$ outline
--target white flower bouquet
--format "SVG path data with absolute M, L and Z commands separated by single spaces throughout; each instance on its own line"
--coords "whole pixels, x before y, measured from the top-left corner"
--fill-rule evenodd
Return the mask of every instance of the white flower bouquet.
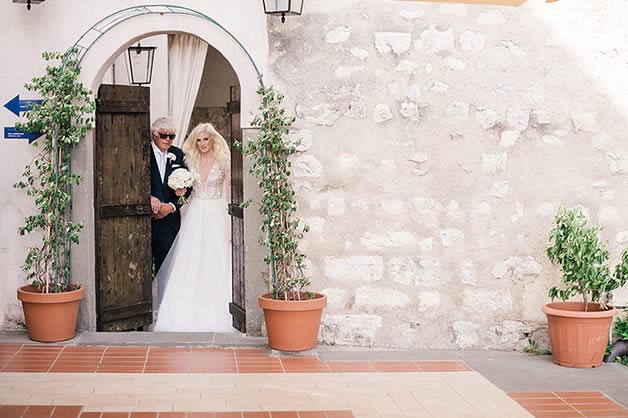
M 174 190 L 182 188 L 190 188 L 193 184 L 193 178 L 191 174 L 187 169 L 183 168 L 178 168 L 172 172 L 168 178 L 168 186 Z M 179 204 L 183 204 L 187 202 L 186 196 L 180 196 L 178 202 Z

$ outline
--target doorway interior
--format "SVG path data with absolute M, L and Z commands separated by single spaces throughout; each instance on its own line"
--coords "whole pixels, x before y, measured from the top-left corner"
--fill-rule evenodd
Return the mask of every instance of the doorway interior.
M 150 148 L 139 144 L 131 145 L 141 131 L 149 133 L 149 123 L 160 116 L 169 114 L 171 83 L 171 55 L 168 50 L 174 35 L 162 34 L 141 39 L 142 45 L 156 46 L 153 76 L 149 93 L 147 87 L 131 87 L 127 67 L 128 56 L 123 52 L 105 73 L 99 90 L 100 110 L 111 110 L 111 100 L 121 94 L 135 99 L 148 100 L 143 109 L 120 105 L 116 114 L 97 112 L 95 153 L 94 157 L 96 264 L 96 310 L 98 331 L 119 331 L 144 329 L 152 323 L 151 280 L 150 269 L 142 268 L 130 274 L 127 266 L 146 266 L 146 245 L 150 254 L 150 240 L 138 240 L 134 233 L 124 230 L 131 225 L 143 225 L 147 215 L 143 209 L 145 194 L 138 185 L 143 181 L 141 171 L 147 169 L 146 160 Z M 232 200 L 228 207 L 232 225 L 232 299 L 229 303 L 235 329 L 246 332 L 246 319 L 244 265 L 244 227 L 243 212 L 239 205 L 243 200 L 243 180 L 242 155 L 234 147 L 234 142 L 242 140 L 240 117 L 240 85 L 237 75 L 228 61 L 218 50 L 208 45 L 197 93 L 185 133 L 178 133 L 181 142 L 198 123 L 209 122 L 222 134 L 231 147 Z M 141 154 L 119 160 L 127 167 L 116 167 L 121 173 L 125 170 L 137 171 L 120 177 L 137 179 L 125 189 L 108 180 L 114 174 L 101 171 L 104 167 L 112 167 L 107 161 L 109 153 L 102 153 L 100 141 L 117 141 L 115 146 L 124 148 L 124 141 L 107 138 L 113 132 L 125 132 L 129 130 L 135 133 L 128 136 L 129 152 Z M 114 268 L 113 260 L 119 259 L 122 254 L 126 256 L 122 268 Z M 113 213 L 111 208 L 117 205 L 136 205 L 119 211 Z M 119 123 L 132 125 L 118 128 L 110 125 Z M 106 217 L 102 219 L 103 207 L 109 207 Z M 145 227 L 140 227 L 139 235 L 146 234 Z M 110 85 L 119 87 L 104 87 Z

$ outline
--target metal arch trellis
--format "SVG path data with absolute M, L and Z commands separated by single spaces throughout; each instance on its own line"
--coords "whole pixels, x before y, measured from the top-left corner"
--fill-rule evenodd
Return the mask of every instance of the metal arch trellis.
M 147 15 L 161 15 L 172 14 L 187 15 L 199 18 L 216 25 L 236 43 L 246 55 L 256 73 L 263 91 L 266 90 L 261 73 L 250 53 L 244 46 L 229 30 L 212 18 L 196 10 L 182 6 L 159 4 L 134 6 L 119 10 L 103 18 L 83 33 L 70 49 L 77 52 L 77 63 L 79 67 L 88 50 L 106 33 L 121 23 L 136 17 Z M 272 279 L 275 280 L 275 261 L 271 244 L 270 249 Z M 63 74 L 69 55 L 63 59 L 59 77 Z M 59 210 L 58 201 L 55 210 L 57 222 L 56 229 L 58 229 Z M 71 249 L 69 253 L 69 277 L 72 273 L 71 264 Z M 59 247 L 55 248 L 55 259 L 59 259 Z M 273 239 L 271 230 L 269 227 L 269 239 L 271 243 Z M 55 273 L 57 278 L 59 277 L 58 262 Z M 58 172 L 60 161 L 54 161 Z M 58 151 L 58 141 L 55 141 L 55 151 Z M 72 207 L 70 203 L 69 216 L 72 217 Z M 270 213 L 266 213 L 269 221 L 270 221 Z M 55 130 L 55 138 L 58 134 L 58 130 Z
M 207 21 L 215 25 L 228 35 L 234 41 L 235 41 L 245 54 L 254 68 L 258 77 L 263 86 L 261 74 L 255 62 L 249 52 L 239 40 L 228 30 L 222 25 L 212 18 L 196 10 L 187 7 L 171 5 L 157 4 L 149 5 L 134 6 L 122 9 L 103 18 L 86 31 L 75 43 L 72 47 L 77 49 L 78 53 L 78 63 L 80 63 L 85 55 L 97 40 L 112 28 L 125 21 L 139 16 L 148 15 L 161 15 L 172 14 L 187 15 L 199 18 Z

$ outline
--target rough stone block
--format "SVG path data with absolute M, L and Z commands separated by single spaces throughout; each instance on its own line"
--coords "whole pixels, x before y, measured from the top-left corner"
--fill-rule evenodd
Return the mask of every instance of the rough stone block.
M 488 311 L 499 312 L 508 312 L 512 310 L 512 296 L 509 289 L 498 289 L 494 290 L 486 289 L 468 289 L 464 291 L 463 309 L 467 312 L 484 313 Z
M 389 288 L 383 288 L 361 287 L 356 290 L 353 308 L 365 310 L 380 308 L 385 309 L 405 307 L 411 300 L 402 292 L 398 290 Z
M 431 25 L 429 29 L 422 32 L 416 41 L 414 47 L 417 51 L 430 53 L 441 52 L 455 52 L 455 43 L 453 30 L 451 27 L 443 31 L 437 29 L 436 25 Z
M 502 171 L 506 168 L 508 160 L 508 153 L 495 153 L 493 154 L 482 154 L 481 159 L 481 168 L 482 172 L 487 173 L 498 173 Z
M 391 259 L 388 264 L 389 266 L 390 275 L 394 281 L 405 284 L 417 286 L 425 284 L 433 284 L 439 281 L 444 273 L 439 259 L 434 257 L 416 256 L 410 257 L 400 257 Z
M 466 30 L 460 35 L 459 42 L 462 50 L 475 52 L 479 52 L 485 49 L 485 43 L 486 37 L 483 33 Z
M 384 264 L 382 256 L 353 255 L 346 257 L 326 257 L 325 262 L 325 275 L 330 279 L 342 281 L 355 281 L 372 282 L 379 281 L 383 279 Z
M 393 115 L 388 105 L 380 103 L 375 106 L 374 112 L 373 119 L 375 123 L 382 123 L 387 121 L 393 119 Z
M 373 315 L 323 315 L 320 328 L 319 339 L 326 344 L 331 345 L 346 345 L 353 346 L 370 347 L 374 345 L 378 332 L 382 327 L 383 321 L 381 316 Z
M 465 102 L 461 102 L 455 101 L 448 105 L 446 111 L 446 116 L 452 118 L 462 120 L 467 120 L 469 111 L 469 104 Z
M 454 342 L 457 348 L 462 349 L 469 348 L 475 346 L 478 342 L 478 330 L 479 326 L 475 323 L 470 321 L 458 321 L 451 324 L 454 332 Z
M 381 249 L 391 247 L 413 247 L 417 245 L 417 241 L 415 237 L 411 232 L 405 231 L 390 231 L 382 234 L 364 233 L 361 239 L 362 244 L 368 249 Z
M 515 282 L 521 282 L 525 283 L 529 280 L 534 280 L 539 276 L 543 269 L 542 264 L 537 261 L 534 257 L 528 256 L 524 257 L 512 256 L 494 264 L 491 270 L 491 276 L 496 279 L 504 280 L 509 280 Z
M 326 34 L 325 39 L 327 43 L 335 44 L 340 43 L 347 41 L 351 33 L 352 28 L 348 26 L 340 26 L 335 28 Z
M 487 130 L 494 127 L 501 121 L 501 117 L 495 110 L 481 107 L 476 108 L 475 118 L 476 122 L 483 128 Z
M 297 178 L 319 178 L 322 174 L 323 166 L 314 156 L 310 155 L 298 155 L 292 162 L 292 175 Z
M 377 32 L 373 34 L 375 38 L 375 49 L 381 54 L 385 54 L 389 52 L 392 52 L 399 55 L 405 52 L 410 48 L 411 42 L 411 33 L 395 32 Z

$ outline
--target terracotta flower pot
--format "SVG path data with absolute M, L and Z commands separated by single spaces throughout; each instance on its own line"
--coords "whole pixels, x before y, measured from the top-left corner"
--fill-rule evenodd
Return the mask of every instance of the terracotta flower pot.
M 550 341 L 554 363 L 567 367 L 584 368 L 596 367 L 601 366 L 608 340 L 611 323 L 617 312 L 614 308 L 602 310 L 598 304 L 589 303 L 589 311 L 584 312 L 584 302 L 558 302 L 545 305 L 542 309 L 547 316 Z
M 31 284 L 17 289 L 17 297 L 22 303 L 29 338 L 34 341 L 49 342 L 64 341 L 74 337 L 76 328 L 80 300 L 85 296 L 83 287 L 68 292 L 54 293 L 39 293 Z
M 270 348 L 285 351 L 303 351 L 316 347 L 322 312 L 327 303 L 326 295 L 316 293 L 314 299 L 305 298 L 299 301 L 272 300 L 272 296 L 269 292 L 258 297 L 259 306 L 264 310 L 264 315 Z

